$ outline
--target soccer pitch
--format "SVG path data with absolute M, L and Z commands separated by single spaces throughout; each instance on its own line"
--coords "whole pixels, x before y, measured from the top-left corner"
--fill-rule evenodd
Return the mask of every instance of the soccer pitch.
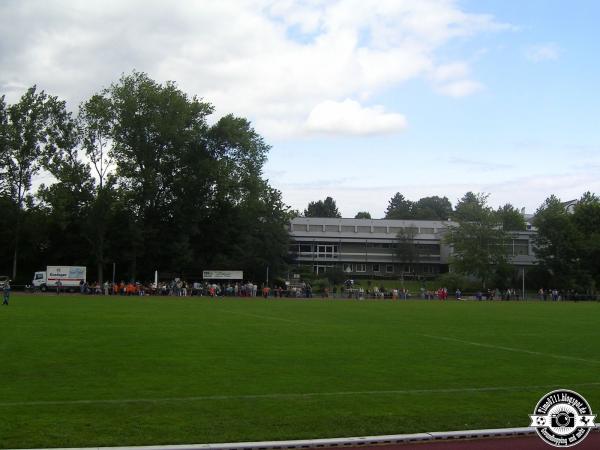
M 408 433 L 416 432 L 529 426 L 528 416 L 541 396 L 556 387 L 571 389 L 583 394 L 597 414 L 600 408 L 600 303 L 387 301 L 222 299 L 159 297 L 32 296 L 13 296 L 10 306 L 0 308 L 0 448 L 173 444 L 290 439 Z

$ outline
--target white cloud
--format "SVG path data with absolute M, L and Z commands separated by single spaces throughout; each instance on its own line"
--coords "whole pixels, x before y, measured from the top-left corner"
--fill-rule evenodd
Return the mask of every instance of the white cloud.
M 304 130 L 304 122 L 315 106 L 330 100 L 340 103 L 347 98 L 365 99 L 415 78 L 444 78 L 433 82 L 433 89 L 444 95 L 461 96 L 476 92 L 482 86 L 470 78 L 468 65 L 463 63 L 439 65 L 437 54 L 452 39 L 508 28 L 486 14 L 470 14 L 461 10 L 457 0 L 309 0 L 300 2 L 260 0 L 223 0 L 212 2 L 185 0 L 169 3 L 156 0 L 85 2 L 70 0 L 50 0 L 45 2 L 13 1 L 0 2 L 0 66 L 0 89 L 13 102 L 22 92 L 21 86 L 34 84 L 66 99 L 75 107 L 80 101 L 134 69 L 147 72 L 159 81 L 174 80 L 186 91 L 203 97 L 217 106 L 217 113 L 233 112 L 250 118 L 260 132 L 270 137 L 296 135 Z
M 391 133 L 400 132 L 406 127 L 406 120 L 403 115 L 395 113 L 386 113 L 382 106 L 363 107 L 356 101 L 347 99 L 341 102 L 325 101 L 319 104 L 311 111 L 306 123 L 306 129 L 312 132 L 316 132 L 332 134 L 340 134 L 361 135 Z
M 461 97 L 467 96 L 483 90 L 484 86 L 480 83 L 475 81 L 469 80 L 460 80 L 456 81 L 453 81 L 445 84 L 439 85 L 435 88 L 438 93 L 456 98 Z
M 455 98 L 467 96 L 480 91 L 485 87 L 480 83 L 470 79 L 470 69 L 467 63 L 458 61 L 434 67 L 430 72 L 430 78 L 433 83 L 434 89 L 437 93 Z
M 546 43 L 544 44 L 539 44 L 530 46 L 525 49 L 525 54 L 526 58 L 533 62 L 539 62 L 557 60 L 560 56 L 561 51 L 559 46 L 554 43 Z
M 441 83 L 462 78 L 468 77 L 470 72 L 467 64 L 463 62 L 456 62 L 452 63 L 441 65 L 435 68 L 432 72 L 431 78 L 436 82 Z

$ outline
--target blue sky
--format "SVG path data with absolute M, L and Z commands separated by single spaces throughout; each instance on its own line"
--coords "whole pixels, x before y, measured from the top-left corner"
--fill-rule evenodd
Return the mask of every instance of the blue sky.
M 600 166 L 599 106 L 597 84 L 600 79 L 600 66 L 596 58 L 600 45 L 597 26 L 600 4 L 596 2 L 516 1 L 473 1 L 458 3 L 464 11 L 491 14 L 496 21 L 511 25 L 509 29 L 454 40 L 436 51 L 441 60 L 469 60 L 472 73 L 484 86 L 478 93 L 458 98 L 439 95 L 427 83 L 417 79 L 381 92 L 375 100 L 390 110 L 401 110 L 407 117 L 408 127 L 400 134 L 382 137 L 310 139 L 303 141 L 277 143 L 268 168 L 275 170 L 290 161 L 305 169 L 283 179 L 276 174 L 272 177 L 287 187 L 289 178 L 301 184 L 306 171 L 310 171 L 315 196 L 319 188 L 335 197 L 346 216 L 363 207 L 379 218 L 387 204 L 380 198 L 398 191 L 415 200 L 424 195 L 447 195 L 453 203 L 468 189 L 490 193 L 490 203 L 498 205 L 508 202 L 533 212 L 549 194 L 556 194 L 565 200 L 579 196 L 586 190 L 599 191 L 595 173 Z M 368 190 L 367 195 L 361 195 L 356 188 Z M 347 160 L 337 164 L 341 154 Z M 350 201 L 354 208 L 344 207 Z
M 447 196 L 453 203 L 468 190 L 488 193 L 493 207 L 509 202 L 532 213 L 552 193 L 567 201 L 587 191 L 600 192 L 600 140 L 598 129 L 600 33 L 597 28 L 599 1 L 487 1 L 417 0 L 273 1 L 261 0 L 208 2 L 180 1 L 169 6 L 160 1 L 78 2 L 53 0 L 48 2 L 10 1 L 1 2 L 0 87 L 12 102 L 32 83 L 66 99 L 71 107 L 132 69 L 145 71 L 159 81 L 174 80 L 187 92 L 201 96 L 216 106 L 216 116 L 230 112 L 249 118 L 272 147 L 264 173 L 292 207 L 303 210 L 309 201 L 333 196 L 345 218 L 363 210 L 381 218 L 391 196 L 397 191 L 414 200 L 427 195 Z

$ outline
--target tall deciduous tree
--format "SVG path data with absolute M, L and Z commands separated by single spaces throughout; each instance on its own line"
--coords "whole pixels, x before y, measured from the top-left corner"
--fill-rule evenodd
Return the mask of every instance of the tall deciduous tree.
M 110 105 L 112 116 L 111 136 L 113 141 L 113 153 L 116 164 L 116 174 L 120 188 L 124 195 L 125 206 L 131 218 L 129 274 L 133 277 L 137 274 L 137 267 L 140 263 L 146 270 L 158 261 L 164 261 L 172 251 L 174 246 L 183 241 L 167 225 L 173 221 L 173 202 L 177 199 L 176 182 L 187 166 L 186 162 L 194 152 L 206 152 L 206 133 L 208 126 L 205 118 L 213 111 L 212 106 L 194 97 L 190 98 L 171 82 L 160 85 L 143 73 L 134 72 L 130 75 L 124 76 L 104 92 L 103 96 Z
M 76 124 L 63 101 L 53 101 L 48 104 L 51 112 L 50 117 L 51 126 L 48 135 L 46 150 L 43 155 L 42 160 L 44 169 L 53 176 L 56 182 L 48 186 L 42 184 L 38 191 L 38 198 L 49 207 L 49 223 L 53 230 L 50 240 L 50 245 L 53 255 L 53 263 L 66 264 L 87 265 L 88 259 L 87 251 L 83 255 L 80 249 L 88 247 L 84 225 L 86 221 L 94 184 L 87 164 L 82 161 L 79 154 L 79 134 Z
M 14 210 L 13 236 L 12 243 L 13 254 L 12 275 L 13 279 L 17 277 L 21 228 L 24 208 L 28 197 L 31 193 L 32 177 L 38 173 L 42 165 L 42 156 L 48 141 L 50 109 L 49 104 L 56 100 L 34 86 L 27 90 L 18 102 L 7 107 L 2 98 L 0 110 L 1 133 L 0 178 L 0 193 L 10 200 L 11 206 Z
M 520 211 L 516 208 L 510 204 L 506 204 L 503 206 L 498 208 L 497 213 L 499 215 L 502 225 L 503 229 L 506 231 L 522 231 L 526 230 L 526 223 L 524 218 Z
M 341 218 L 341 214 L 339 212 L 334 199 L 328 196 L 325 200 L 321 200 L 314 202 L 310 202 L 304 212 L 304 217 L 314 217 L 337 218 Z
M 582 291 L 594 292 L 600 281 L 600 230 L 600 199 L 595 195 L 588 192 L 584 194 L 575 207 L 573 214 L 567 212 L 563 203 L 555 196 L 549 197 L 538 209 L 535 214 L 534 223 L 538 231 L 534 241 L 536 255 L 539 267 L 550 275 L 547 281 L 552 283 L 552 287 Z
M 487 204 L 487 196 L 482 194 L 476 194 L 469 192 L 458 203 L 455 212 L 456 223 L 449 225 L 445 239 L 452 247 L 453 252 L 451 260 L 451 267 L 458 273 L 477 277 L 482 283 L 484 288 L 497 272 L 504 272 L 508 261 L 506 246 L 510 236 L 502 229 L 500 218 Z
M 93 253 L 97 271 L 97 279 L 101 284 L 104 278 L 104 267 L 107 262 L 107 242 L 109 238 L 108 224 L 112 217 L 117 199 L 117 193 L 115 189 L 116 178 L 110 171 L 113 165 L 112 139 L 113 111 L 110 101 L 104 95 L 96 94 L 80 105 L 78 119 L 78 123 L 81 146 L 89 162 L 94 179 L 93 194 L 89 205 L 85 230 L 85 234 Z
M 409 265 L 416 274 L 420 274 L 421 249 L 416 241 L 417 229 L 416 227 L 403 227 L 396 235 L 397 240 L 396 255 L 400 261 Z
M 446 220 L 452 215 L 452 205 L 447 197 L 432 196 L 430 197 L 424 197 L 418 200 L 412 207 L 412 218 L 419 220 Z
M 595 292 L 600 284 L 600 197 L 590 192 L 586 192 L 577 203 L 573 214 L 572 219 L 577 230 L 579 238 L 578 246 L 579 254 L 572 262 L 576 277 L 575 281 L 580 289 L 584 289 L 590 292 Z

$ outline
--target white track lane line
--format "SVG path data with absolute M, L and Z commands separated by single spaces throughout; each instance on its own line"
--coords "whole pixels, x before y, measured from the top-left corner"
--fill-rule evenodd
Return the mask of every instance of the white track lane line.
M 315 325 L 307 322 L 303 322 L 274 316 L 268 316 L 256 314 L 230 310 L 224 309 L 219 309 L 216 311 L 237 315 L 247 316 L 250 317 L 263 319 L 280 321 L 308 326 Z
M 483 343 L 459 339 L 445 336 L 441 336 L 425 334 L 418 334 L 421 336 L 433 339 L 455 342 L 481 347 L 501 350 L 528 354 L 572 361 L 584 362 L 596 364 L 600 364 L 599 360 L 575 357 L 570 356 L 553 354 L 511 347 Z

